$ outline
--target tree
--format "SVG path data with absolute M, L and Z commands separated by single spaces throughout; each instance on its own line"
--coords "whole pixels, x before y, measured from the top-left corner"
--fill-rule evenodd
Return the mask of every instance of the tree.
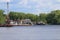
M 33 14 L 26 14 L 26 19 L 31 19 L 31 21 L 37 21 L 38 20 L 38 16 Z
M 42 21 L 46 23 L 48 21 L 46 20 L 47 14 L 45 13 L 40 13 L 39 17 L 40 21 Z
M 21 12 L 10 12 L 9 15 L 10 19 L 13 20 L 21 19 L 25 19 L 25 13 Z
M 3 15 L 4 11 L 2 10 L 0 10 L 0 24 L 5 24 L 5 20 L 6 20 L 4 13 Z
M 60 10 L 53 10 L 55 11 L 50 11 L 52 12 L 48 14 L 47 18 L 47 22 L 50 24 L 60 24 Z

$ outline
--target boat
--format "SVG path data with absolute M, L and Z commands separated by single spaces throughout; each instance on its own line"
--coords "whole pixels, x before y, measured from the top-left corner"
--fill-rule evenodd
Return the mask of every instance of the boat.
M 19 24 L 16 26 L 31 26 L 33 24 Z
M 14 25 L 6 24 L 0 24 L 0 27 L 12 27 Z
M 45 25 L 45 23 L 43 22 L 37 22 L 36 25 Z
M 35 24 L 38 25 L 44 25 L 46 24 L 40 23 Z

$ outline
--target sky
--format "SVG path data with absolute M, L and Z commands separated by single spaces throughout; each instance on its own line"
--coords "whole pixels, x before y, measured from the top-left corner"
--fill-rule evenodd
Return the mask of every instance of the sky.
M 59 10 L 60 8 L 60 0 L 0 0 L 0 9 L 2 9 L 6 11 L 7 10 L 6 5 L 7 7 L 6 2 L 9 2 L 9 9 L 10 11 L 23 12 L 36 14 L 42 13 L 46 12 L 44 13 L 49 12 L 53 10 Z

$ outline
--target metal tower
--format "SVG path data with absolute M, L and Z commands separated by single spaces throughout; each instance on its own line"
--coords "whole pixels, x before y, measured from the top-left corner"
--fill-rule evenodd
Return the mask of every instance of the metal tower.
M 9 12 L 9 2 L 7 2 L 7 15 Z
M 9 2 L 5 3 L 7 4 L 7 18 L 6 16 L 7 20 L 7 22 L 6 20 L 7 24 L 10 24 L 9 12 Z

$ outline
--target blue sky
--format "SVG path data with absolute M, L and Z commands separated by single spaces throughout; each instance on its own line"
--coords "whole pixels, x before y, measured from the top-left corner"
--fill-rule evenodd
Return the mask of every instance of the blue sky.
M 51 12 L 49 11 L 60 9 L 60 0 L 5 0 L 0 0 L 0 9 L 2 9 L 6 11 L 7 10 L 6 6 L 6 2 L 8 1 L 9 3 L 9 10 L 12 11 L 21 12 L 25 12 L 29 13 L 38 14 L 42 12 L 44 13 L 45 12 Z

